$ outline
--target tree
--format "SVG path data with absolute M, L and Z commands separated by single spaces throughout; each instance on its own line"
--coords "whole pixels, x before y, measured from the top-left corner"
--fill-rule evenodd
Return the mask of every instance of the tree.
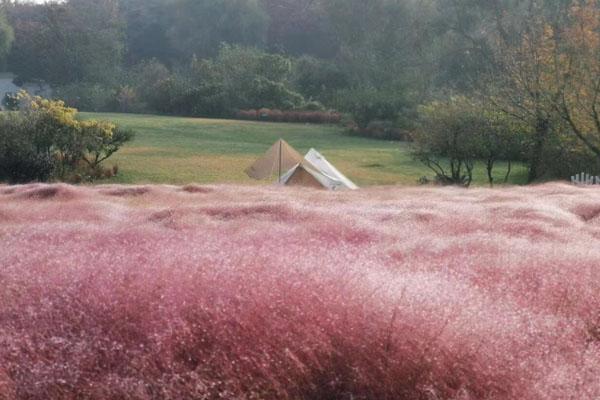
M 600 159 L 600 1 L 594 0 L 573 1 L 569 9 L 567 23 L 563 26 L 554 28 L 552 45 L 548 47 L 552 52 L 552 75 L 558 95 L 555 102 L 556 109 L 561 117 L 565 120 L 575 136 L 593 153 Z
M 14 40 L 14 31 L 7 18 L 6 12 L 4 6 L 0 6 L 0 26 L 0 67 L 3 71 L 6 68 L 7 60 L 10 51 Z
M 512 162 L 516 160 L 522 160 L 523 154 L 524 134 L 527 128 L 514 119 L 506 115 L 506 114 L 474 102 L 467 102 L 465 111 L 478 115 L 481 119 L 481 130 L 477 133 L 476 142 L 476 156 L 484 161 L 486 169 L 489 185 L 493 186 L 495 182 L 494 173 L 495 164 L 499 161 L 506 161 L 508 165 L 506 173 L 504 177 L 504 183 L 507 183 L 512 171 Z
M 79 125 L 79 133 L 81 140 L 79 149 L 81 158 L 89 167 L 91 171 L 95 171 L 99 169 L 101 164 L 119 150 L 126 143 L 132 140 L 134 135 L 132 131 L 119 128 L 113 123 L 91 120 L 86 121 L 81 121 Z
M 427 49 L 425 60 L 431 66 L 429 72 L 432 78 L 432 87 L 437 88 L 441 87 L 463 92 L 471 92 L 483 73 L 490 66 L 491 52 L 487 34 L 494 25 L 493 21 L 495 14 L 494 7 L 491 7 L 492 2 L 484 2 L 477 0 L 440 0 L 432 2 L 428 18 L 420 17 L 421 22 L 429 26 L 430 44 Z M 502 2 L 494 2 L 496 7 L 502 7 Z
M 333 97 L 336 92 L 348 87 L 348 77 L 338 68 L 336 64 L 330 61 L 323 60 L 308 56 L 304 56 L 295 60 L 293 64 L 293 83 L 300 93 L 307 98 L 321 101 L 331 103 Z
M 170 17 L 173 0 L 120 0 L 120 11 L 126 26 L 125 31 L 126 54 L 125 58 L 128 65 L 136 65 L 143 61 L 155 59 L 164 64 L 169 65 L 174 62 L 177 56 L 177 51 L 171 44 L 168 33 L 172 23 L 179 23 Z
M 526 8 L 517 7 L 521 15 L 496 10 L 494 17 L 494 30 L 489 39 L 493 50 L 493 61 L 489 68 L 487 79 L 482 82 L 487 86 L 482 92 L 498 109 L 529 126 L 530 137 L 527 152 L 529 170 L 528 181 L 532 182 L 543 176 L 543 153 L 554 132 L 555 111 L 552 105 L 557 98 L 557 93 L 554 80 L 548 79 L 550 75 L 551 54 L 548 50 L 552 40 L 552 31 L 548 29 L 549 21 L 555 21 L 561 16 L 560 12 L 550 13 L 544 3 L 532 0 L 527 2 Z
M 467 99 L 460 97 L 452 97 L 445 101 L 434 101 L 419 108 L 419 119 L 420 125 L 414 136 L 415 157 L 434 172 L 439 183 L 466 186 L 470 186 L 473 178 L 473 171 L 476 159 L 481 155 L 481 133 L 487 129 L 487 122 L 481 113 L 477 112 Z
M 340 51 L 338 57 L 338 65 L 353 79 L 352 84 L 373 87 L 377 89 L 395 87 L 397 82 L 402 82 L 401 87 L 408 81 L 408 77 L 419 68 L 424 68 L 421 64 L 420 30 L 414 20 L 415 16 L 414 10 L 409 3 L 401 0 L 375 0 L 368 2 L 360 0 L 330 0 L 322 2 L 322 6 L 334 31 L 340 42 Z
M 15 28 L 15 44 L 9 60 L 11 70 L 15 71 L 21 80 L 40 80 L 59 85 L 75 82 L 106 83 L 115 81 L 119 73 L 123 54 L 123 26 L 119 16 L 117 0 L 71 0 L 66 3 L 49 3 L 37 5 L 15 3 L 10 9 L 10 17 Z
M 292 61 L 287 57 L 280 55 L 267 53 L 258 49 L 238 46 L 224 45 L 214 60 L 200 60 L 192 63 L 191 79 L 194 86 L 199 84 L 212 95 L 215 95 L 214 87 L 219 86 L 218 92 L 222 93 L 230 115 L 238 109 L 276 108 L 290 109 L 300 106 L 304 100 L 302 96 L 291 89 L 289 81 L 292 70 Z
M 270 51 L 280 52 L 297 56 L 310 55 L 323 59 L 332 60 L 337 56 L 340 48 L 338 37 L 334 34 L 333 29 L 325 12 L 321 1 L 315 0 L 260 0 L 269 18 L 267 37 L 267 46 Z
M 354 121 L 360 130 L 364 130 L 368 127 L 370 123 L 377 121 L 387 121 L 396 122 L 404 108 L 410 106 L 410 100 L 405 98 L 403 91 L 392 90 L 388 89 L 377 89 L 373 87 L 358 87 L 360 88 L 341 90 L 337 92 L 336 107 L 341 110 L 350 113 L 353 117 Z
M 600 2 L 594 0 L 556 1 L 524 1 L 527 6 L 520 17 L 506 17 L 506 13 L 498 13 L 493 41 L 495 67 L 491 74 L 494 91 L 487 91 L 488 96 L 495 102 L 498 108 L 529 125 L 531 133 L 528 147 L 529 181 L 534 181 L 543 175 L 544 160 L 545 154 L 566 154 L 568 159 L 574 154 L 578 153 L 585 158 L 585 151 L 593 153 L 600 159 L 600 63 Z M 578 140 L 579 144 L 570 139 L 569 134 Z M 560 171 L 564 176 L 568 171 Z M 573 163 L 568 161 L 567 168 Z
M 433 64 L 429 62 L 428 54 L 431 49 L 433 35 L 430 28 L 430 2 L 412 2 L 401 0 L 375 0 L 367 2 L 360 0 L 328 0 L 320 3 L 341 46 L 336 59 L 337 66 L 347 79 L 346 87 L 340 90 L 337 96 L 332 96 L 333 100 L 331 106 L 351 113 L 363 133 L 370 123 L 383 118 L 392 124 L 404 120 L 399 115 L 413 112 L 416 105 L 426 101 L 430 94 L 433 74 Z
M 170 9 L 171 26 L 167 33 L 172 47 L 177 50 L 180 60 L 188 60 L 194 55 L 200 58 L 213 57 L 218 53 L 221 45 L 226 44 L 259 47 L 264 47 L 269 18 L 257 0 L 174 0 Z
M 43 53 L 44 42 L 42 33 L 46 22 L 45 17 L 46 6 L 31 4 L 33 3 L 15 3 L 8 5 L 4 5 L 9 21 L 13 28 L 14 32 L 14 40 L 12 48 L 8 57 L 8 69 L 14 71 L 18 71 L 18 76 L 25 80 L 31 80 L 35 78 L 41 78 L 46 75 L 45 70 L 48 68 L 44 65 L 49 61 L 40 57 Z

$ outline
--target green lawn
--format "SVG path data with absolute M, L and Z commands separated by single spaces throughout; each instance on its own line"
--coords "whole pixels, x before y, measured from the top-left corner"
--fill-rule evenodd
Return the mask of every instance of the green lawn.
M 279 138 L 283 138 L 303 154 L 313 146 L 322 153 L 346 175 L 360 185 L 374 185 L 399 184 L 414 185 L 421 176 L 432 176 L 430 171 L 411 157 L 409 144 L 354 137 L 345 134 L 343 128 L 335 126 L 255 122 L 120 114 L 81 113 L 83 118 L 111 121 L 136 130 L 136 139 L 106 162 L 119 165 L 120 172 L 115 181 L 122 183 L 163 183 L 176 184 L 199 183 L 256 183 L 245 175 L 243 171 Z M 526 180 L 524 167 L 516 166 L 511 183 L 522 183 Z M 483 185 L 486 181 L 484 168 L 480 165 L 476 170 L 476 182 Z M 504 173 L 504 164 L 497 167 L 498 180 Z

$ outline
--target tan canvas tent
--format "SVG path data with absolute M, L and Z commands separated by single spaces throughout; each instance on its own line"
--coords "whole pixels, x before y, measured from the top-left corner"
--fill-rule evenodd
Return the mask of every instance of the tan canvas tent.
M 314 169 L 310 167 L 307 163 L 303 163 L 297 165 L 282 178 L 282 184 L 289 186 L 295 186 L 310 187 L 318 189 L 322 189 L 328 185 L 327 178 L 323 176 Z
M 331 164 L 320 153 L 313 149 L 311 149 L 302 161 L 285 174 L 281 180 L 282 184 L 290 186 L 304 186 L 321 188 L 325 188 L 331 190 L 355 190 L 359 188 Z
M 257 161 L 245 171 L 249 177 L 259 180 L 270 178 L 276 175 L 281 178 L 282 174 L 302 162 L 303 157 L 291 146 L 283 140 L 279 140 L 270 148 L 264 156 Z

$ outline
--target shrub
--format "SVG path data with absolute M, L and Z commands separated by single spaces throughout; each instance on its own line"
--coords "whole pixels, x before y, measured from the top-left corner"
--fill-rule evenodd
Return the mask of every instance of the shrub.
M 79 128 L 79 132 L 82 148 L 80 157 L 90 168 L 95 169 L 99 168 L 102 163 L 109 158 L 125 144 L 133 139 L 133 131 L 120 128 L 111 123 L 89 120 L 80 122 Z
M 46 181 L 51 177 L 57 165 L 57 161 L 46 147 L 47 143 L 53 140 L 49 137 L 54 129 L 51 124 L 44 124 L 38 116 L 25 115 L 21 113 L 8 113 L 0 115 L 0 181 L 6 181 L 10 183 L 24 183 L 34 181 Z M 43 129 L 41 125 L 46 125 L 48 129 Z M 21 95 L 19 101 L 24 100 Z
M 540 157 L 538 174 L 540 180 L 567 179 L 576 174 L 582 172 L 586 172 L 595 176 L 600 175 L 600 159 L 576 138 L 573 138 L 569 131 L 570 127 L 562 126 L 557 122 L 558 128 L 553 129 L 549 134 L 544 144 Z M 526 136 L 525 140 L 523 140 L 522 157 L 528 163 L 532 152 L 528 151 L 532 143 L 528 140 L 531 136 Z
M 305 111 L 311 111 L 320 112 L 325 111 L 325 108 L 323 104 L 318 101 L 309 101 L 304 103 L 300 108 L 300 110 Z
M 360 129 L 366 129 L 369 124 L 374 121 L 396 121 L 400 114 L 407 106 L 407 102 L 402 92 L 389 89 L 378 89 L 370 87 L 338 91 L 336 97 L 336 107 L 337 109 L 351 114 L 355 122 Z
M 304 97 L 324 101 L 330 101 L 333 94 L 337 91 L 349 86 L 349 79 L 335 63 L 321 60 L 308 56 L 304 56 L 295 60 L 293 67 L 292 81 L 297 89 Z M 321 111 L 319 110 L 310 110 L 313 111 Z
M 411 138 L 410 134 L 406 131 L 397 127 L 392 121 L 371 121 L 365 129 L 361 130 L 361 135 L 377 139 L 390 140 L 407 141 Z
M 222 88 L 219 84 L 204 83 L 191 89 L 187 92 L 186 97 L 187 100 L 192 106 L 191 116 L 212 117 L 231 117 L 232 111 L 227 94 L 223 92 Z
M 19 99 L 18 94 L 14 93 L 6 93 L 4 99 L 2 100 L 2 104 L 6 110 L 10 111 L 14 111 L 18 110 L 19 104 Z
M 43 99 L 39 97 L 31 97 L 22 92 L 20 96 L 21 108 L 18 113 L 4 114 L 0 117 L 0 178 L 11 182 L 44 181 L 51 178 L 66 179 L 82 169 L 89 171 L 90 180 L 99 176 L 96 172 L 102 163 L 120 149 L 123 144 L 132 139 L 133 135 L 131 131 L 121 129 L 107 122 L 81 121 L 77 120 L 77 110 L 66 107 L 63 102 Z
M 190 115 L 193 105 L 188 103 L 186 96 L 189 90 L 189 86 L 185 80 L 179 75 L 173 75 L 166 79 L 155 84 L 152 96 L 142 98 L 147 102 L 149 109 L 155 112 L 163 114 L 186 115 Z
M 144 61 L 132 67 L 127 78 L 129 84 L 138 92 L 140 97 L 145 99 L 148 103 L 154 103 L 157 89 L 162 83 L 172 77 L 171 71 L 163 64 L 156 60 L 153 59 Z
M 343 116 L 341 113 L 335 112 L 330 112 L 328 115 L 328 122 L 333 124 L 337 124 L 342 122 Z
M 257 120 L 258 118 L 258 111 L 256 110 L 238 110 L 235 115 L 237 119 L 248 120 Z
M 295 123 L 297 122 L 301 122 L 301 113 L 297 111 L 287 111 L 285 112 L 284 113 L 284 121 L 289 122 Z
M 273 109 L 269 114 L 269 120 L 272 121 L 277 122 L 281 122 L 283 121 L 283 117 L 284 115 L 282 111 L 277 109 Z
M 189 64 L 170 68 L 156 60 L 144 61 L 132 67 L 122 80 L 123 85 L 106 86 L 81 82 L 57 87 L 55 94 L 69 105 L 87 111 L 154 112 L 163 114 L 210 117 L 232 117 L 238 109 L 263 108 L 282 110 L 290 110 L 323 111 L 323 105 L 316 101 L 306 102 L 304 97 L 295 90 L 291 82 L 292 62 L 289 58 L 282 55 L 270 54 L 258 49 L 238 46 L 224 45 L 214 59 L 198 59 L 194 57 Z
M 289 122 L 296 123 L 300 122 L 305 123 L 328 124 L 336 124 L 341 122 L 342 118 L 341 114 L 333 111 L 327 112 L 289 111 L 283 111 L 275 109 L 264 108 L 259 110 L 238 110 L 235 114 L 236 119 L 251 120 L 260 120 L 270 122 Z
M 498 160 L 509 161 L 504 183 L 508 182 L 512 167 L 512 161 L 521 160 L 527 146 L 524 133 L 526 126 L 503 113 L 497 112 L 474 100 L 459 96 L 454 96 L 442 101 L 434 101 L 419 108 L 419 127 L 413 134 L 415 141 L 417 158 L 435 172 L 437 181 L 446 184 L 460 184 L 469 185 L 472 178 L 472 170 L 475 160 L 481 160 L 485 164 L 490 185 L 494 184 L 493 170 Z
M 130 86 L 126 85 L 118 89 L 115 100 L 119 112 L 132 113 L 143 113 L 146 109 L 145 104 L 141 103 L 136 89 Z
M 49 154 L 38 153 L 31 147 L 24 143 L 20 143 L 9 141 L 0 144 L 0 181 L 5 181 L 12 184 L 17 184 L 26 183 L 34 181 L 47 181 L 51 176 L 55 166 L 55 162 Z
M 303 104 L 304 100 L 302 96 L 286 87 L 285 83 L 272 81 L 262 77 L 257 77 L 252 82 L 246 96 L 250 104 L 256 105 L 260 105 L 264 107 L 281 107 L 285 109 L 290 109 L 295 108 Z
M 84 111 L 95 112 L 116 111 L 117 107 L 117 96 L 118 92 L 115 88 L 102 85 L 82 82 L 54 87 L 54 97 L 61 99 L 69 106 Z
M 184 69 L 179 72 L 186 81 L 187 92 L 195 94 L 186 100 L 193 105 L 196 112 L 206 116 L 233 116 L 238 109 L 263 108 L 284 110 L 293 109 L 300 106 L 304 103 L 304 98 L 298 93 L 294 91 L 288 81 L 291 69 L 291 62 L 288 58 L 281 55 L 269 54 L 257 49 L 225 45 L 221 49 L 218 55 L 213 60 L 203 60 L 193 59 L 189 68 Z M 218 107 L 213 106 L 218 103 Z

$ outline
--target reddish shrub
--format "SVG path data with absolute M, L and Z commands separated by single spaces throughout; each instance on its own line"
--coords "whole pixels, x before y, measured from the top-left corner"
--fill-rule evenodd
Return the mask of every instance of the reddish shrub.
M 241 119 L 259 119 L 264 121 L 273 122 L 309 123 L 324 124 L 335 124 L 340 123 L 342 119 L 342 115 L 336 112 L 304 111 L 283 111 L 275 109 L 273 110 L 264 108 L 257 111 L 253 110 L 245 111 L 241 110 L 236 113 L 236 118 Z
M 283 112 L 280 110 L 274 109 L 276 110 L 271 110 L 269 116 L 269 121 L 276 122 L 283 122 Z
M 271 114 L 271 110 L 267 108 L 262 108 L 257 111 L 257 115 L 259 120 L 269 121 L 270 116 Z
M 343 117 L 341 113 L 333 112 L 328 114 L 329 118 L 329 120 L 328 122 L 333 124 L 337 124 L 341 123 Z
M 236 119 L 249 120 L 257 120 L 258 118 L 258 112 L 255 110 L 238 110 L 235 115 Z

